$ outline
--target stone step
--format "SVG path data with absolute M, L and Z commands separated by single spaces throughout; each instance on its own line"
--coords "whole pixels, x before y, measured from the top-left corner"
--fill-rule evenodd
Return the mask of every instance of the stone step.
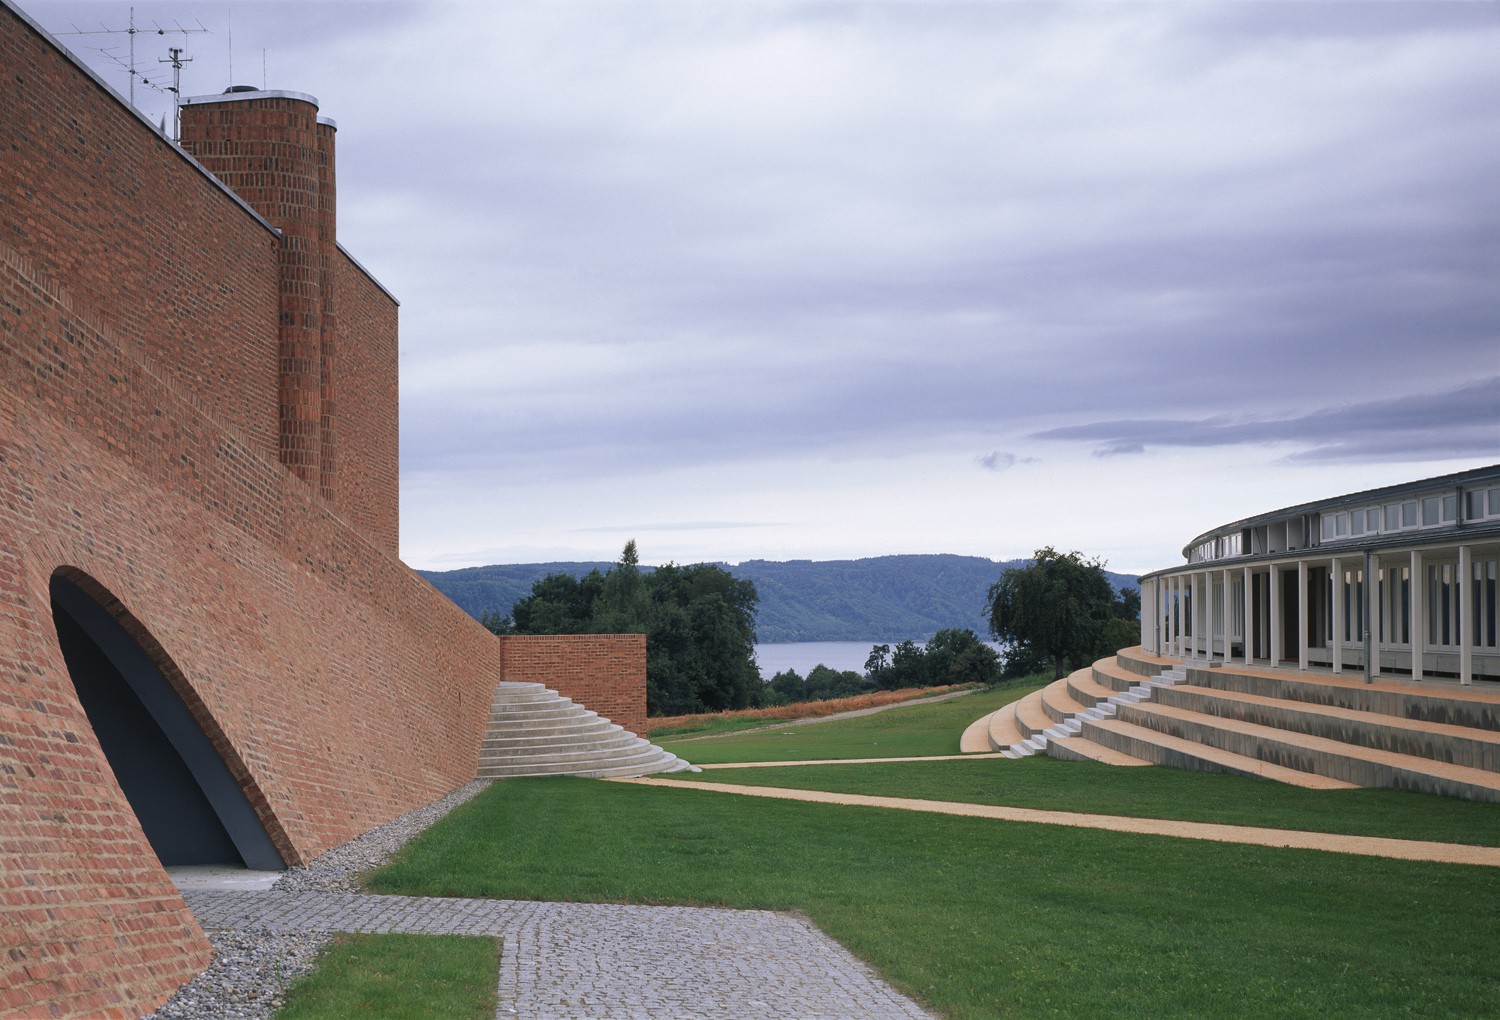
M 1500 773 L 1500 733 L 1490 730 L 1409 720 L 1385 714 L 1301 701 L 1291 701 L 1236 691 L 1187 685 L 1160 692 L 1155 700 L 1164 705 L 1345 742 Z
M 635 777 L 661 772 L 693 769 L 692 765 L 538 683 L 502 682 L 497 688 L 479 755 L 477 778 L 567 774 L 597 777 Z
M 511 753 L 486 753 L 480 755 L 480 765 L 495 764 L 522 765 L 532 763 L 584 763 L 604 762 L 613 765 L 657 756 L 666 752 L 638 738 L 633 738 L 634 743 L 609 747 L 598 747 L 583 745 L 573 745 L 550 750 L 530 750 Z
M 555 738 L 582 735 L 586 733 L 609 733 L 622 728 L 602 718 L 571 718 L 571 720 L 547 721 L 547 723 L 527 723 L 523 726 L 495 726 L 495 733 L 525 732 L 525 736 L 535 736 L 535 738 Z
M 1090 761 L 1119 766 L 1149 766 L 1151 762 L 1100 744 L 1083 736 L 1076 736 L 1050 742 L 1047 749 L 1048 756 L 1063 760 Z
M 1322 774 L 1353 785 L 1395 788 L 1488 801 L 1500 801 L 1500 773 L 1346 743 L 1338 740 L 1230 719 L 1160 704 L 1148 703 L 1121 708 L 1119 721 L 1244 756 L 1284 765 L 1297 771 Z
M 663 752 L 663 757 L 657 761 L 646 765 L 635 764 L 623 766 L 602 766 L 590 768 L 580 768 L 573 764 L 543 765 L 503 768 L 494 768 L 480 774 L 478 778 L 487 779 L 522 778 L 528 776 L 573 775 L 588 778 L 632 778 L 644 775 L 674 772 L 692 769 L 687 763 Z
M 1500 692 L 1487 685 L 1465 688 L 1430 681 L 1419 683 L 1403 680 L 1380 679 L 1366 684 L 1361 676 L 1348 674 L 1311 676 L 1287 670 L 1269 670 L 1230 665 L 1209 670 L 1189 669 L 1189 682 L 1197 686 L 1386 715 L 1421 722 L 1500 732 Z
M 1015 703 L 1015 722 L 1024 740 L 1036 736 L 1053 725 L 1053 721 L 1047 714 L 1042 705 L 1042 692 L 1038 691 L 1027 695 Z
M 512 756 L 539 753 L 598 753 L 636 746 L 637 741 L 652 746 L 632 733 L 620 729 L 615 732 L 581 736 L 545 741 L 526 741 L 522 738 L 491 738 L 484 741 L 481 747 L 481 757 L 493 757 Z
M 988 753 L 997 749 L 991 744 L 989 737 L 989 725 L 993 712 L 977 719 L 966 727 L 960 739 L 960 753 Z
M 1091 707 L 1106 701 L 1114 695 L 1116 691 L 1098 682 L 1092 669 L 1084 669 L 1075 672 L 1066 678 L 1068 693 L 1073 699 L 1086 706 Z
M 1042 691 L 1042 707 L 1050 719 L 1059 723 L 1083 712 L 1088 706 L 1073 697 L 1068 687 L 1067 677 L 1054 682 Z
M 999 710 L 990 717 L 988 733 L 992 749 L 998 750 L 1019 743 L 1024 737 L 1016 720 L 1016 703 L 1012 702 Z
M 1116 720 L 1100 720 L 1085 723 L 1083 736 L 1090 741 L 1148 763 L 1199 771 L 1218 771 L 1270 779 L 1296 786 L 1314 789 L 1352 789 L 1355 784 L 1287 767 L 1186 739 L 1176 737 L 1133 723 Z

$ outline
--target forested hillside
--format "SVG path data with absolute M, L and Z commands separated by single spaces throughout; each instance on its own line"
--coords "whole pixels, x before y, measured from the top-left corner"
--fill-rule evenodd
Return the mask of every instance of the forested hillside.
M 925 640 L 944 628 L 966 628 L 986 634 L 985 597 L 1006 567 L 1024 565 L 1027 560 L 999 561 L 955 555 L 896 555 L 856 560 L 830 561 L 750 561 L 725 568 L 736 578 L 752 581 L 760 598 L 756 633 L 760 642 Z M 515 602 L 531 593 L 533 582 L 555 572 L 581 577 L 594 570 L 606 571 L 615 564 L 602 561 L 499 565 L 444 571 L 420 571 L 431 583 L 477 619 L 487 610 L 508 616 Z M 1108 573 L 1116 588 L 1137 587 L 1134 576 Z

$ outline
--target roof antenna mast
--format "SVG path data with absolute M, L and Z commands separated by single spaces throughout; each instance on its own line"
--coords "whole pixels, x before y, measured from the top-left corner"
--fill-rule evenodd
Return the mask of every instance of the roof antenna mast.
M 83 30 L 74 25 L 73 31 L 54 33 L 58 35 L 127 35 L 129 42 L 128 62 L 123 61 L 106 47 L 96 47 L 98 51 L 126 69 L 129 77 L 129 101 L 134 107 L 137 78 L 143 84 L 160 91 L 161 87 L 138 70 L 136 58 L 136 35 L 144 33 L 163 36 L 169 33 L 186 35 L 210 32 L 199 20 L 194 28 L 183 27 L 179 22 L 174 22 L 172 27 L 165 27 L 153 20 L 153 28 L 139 27 L 136 22 L 134 5 L 130 9 L 128 27 L 120 29 L 112 29 L 101 23 L 99 29 Z M 159 63 L 173 62 L 159 59 Z M 175 71 L 180 71 L 180 67 L 173 66 Z M 180 54 L 180 48 L 174 52 Z

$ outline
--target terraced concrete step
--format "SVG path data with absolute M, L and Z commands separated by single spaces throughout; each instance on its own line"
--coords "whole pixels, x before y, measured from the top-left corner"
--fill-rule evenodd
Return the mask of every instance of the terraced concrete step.
M 1094 676 L 1092 668 L 1074 672 L 1066 678 L 1068 693 L 1073 699 L 1086 706 L 1092 707 L 1106 701 L 1117 693 L 1115 690 L 1100 683 Z
M 966 727 L 960 739 L 960 753 L 988 753 L 997 749 L 990 743 L 989 734 L 989 725 L 993 712 L 977 719 Z
M 1285 670 L 1271 671 L 1230 666 L 1209 670 L 1189 669 L 1189 682 L 1198 686 L 1387 715 L 1424 723 L 1450 725 L 1500 732 L 1500 690 L 1477 687 L 1462 688 L 1435 682 L 1416 683 L 1409 681 L 1379 680 L 1367 684 L 1361 677 L 1346 674 L 1311 676 Z
M 1088 707 L 1073 697 L 1069 690 L 1067 677 L 1054 682 L 1042 690 L 1041 699 L 1043 710 L 1054 723 L 1061 723 L 1073 716 L 1080 714 Z
M 1296 786 L 1313 789 L 1352 789 L 1356 784 L 1288 767 L 1164 733 L 1134 723 L 1117 720 L 1099 720 L 1085 723 L 1083 736 L 1090 741 L 1149 763 L 1200 771 L 1218 771 L 1270 779 Z
M 496 690 L 479 755 L 477 778 L 494 778 L 566 774 L 599 777 L 633 777 L 662 772 L 688 770 L 693 766 L 539 683 L 502 682 Z
M 991 716 L 988 732 L 992 747 L 997 750 L 1020 742 L 1024 737 L 1016 720 L 1016 703 L 1012 702 L 999 710 Z
M 1302 701 L 1292 701 L 1231 690 L 1187 685 L 1162 692 L 1156 700 L 1163 705 L 1264 726 L 1327 738 L 1355 745 L 1389 751 L 1500 773 L 1500 733 L 1491 730 L 1410 720 L 1386 714 Z
M 1224 718 L 1159 704 L 1141 704 L 1121 709 L 1120 720 L 1181 740 L 1190 740 L 1213 748 L 1328 776 L 1354 785 L 1396 788 L 1488 801 L 1500 801 L 1500 774 L 1475 768 L 1345 743 L 1337 740 Z
M 1152 762 L 1105 746 L 1082 736 L 1075 736 L 1050 742 L 1047 749 L 1049 756 L 1063 760 L 1092 761 L 1111 765 L 1132 767 L 1137 766 L 1150 766 Z
M 613 732 L 622 729 L 617 725 L 597 717 L 586 719 L 572 719 L 540 723 L 532 723 L 522 727 L 504 725 L 494 728 L 497 734 L 524 731 L 525 736 L 543 739 L 564 738 L 581 735 Z

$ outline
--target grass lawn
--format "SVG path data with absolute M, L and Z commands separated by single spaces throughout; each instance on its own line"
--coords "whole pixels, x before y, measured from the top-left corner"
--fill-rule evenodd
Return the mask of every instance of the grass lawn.
M 425 833 L 368 883 L 377 892 L 650 903 L 689 903 L 800 910 L 908 992 L 956 1019 L 1008 1016 L 1473 1017 L 1500 1013 L 1500 972 L 1493 955 L 1500 938 L 1500 869 L 1396 861 L 863 808 L 777 802 L 696 791 L 552 778 L 501 781 Z
M 320 956 L 315 969 L 288 989 L 287 1002 L 276 1014 L 277 1020 L 342 1020 L 356 1016 L 373 1020 L 492 1020 L 496 1011 L 499 943 L 496 939 L 446 935 L 381 934 L 339 936 Z
M 1019 760 L 971 760 L 707 770 L 699 774 L 672 774 L 661 778 L 816 790 L 1142 817 L 1162 818 L 1500 846 L 1500 805 L 1384 789 L 1308 790 L 1256 778 L 1155 767 L 1116 767 L 1088 762 L 1069 762 L 1038 756 Z
M 786 727 L 774 727 L 708 740 L 674 741 L 669 738 L 653 741 L 695 764 L 749 761 L 782 761 L 959 754 L 959 738 L 969 723 L 1041 687 L 1044 683 L 1027 683 L 993 689 L 939 703 L 896 707 L 867 716 Z

